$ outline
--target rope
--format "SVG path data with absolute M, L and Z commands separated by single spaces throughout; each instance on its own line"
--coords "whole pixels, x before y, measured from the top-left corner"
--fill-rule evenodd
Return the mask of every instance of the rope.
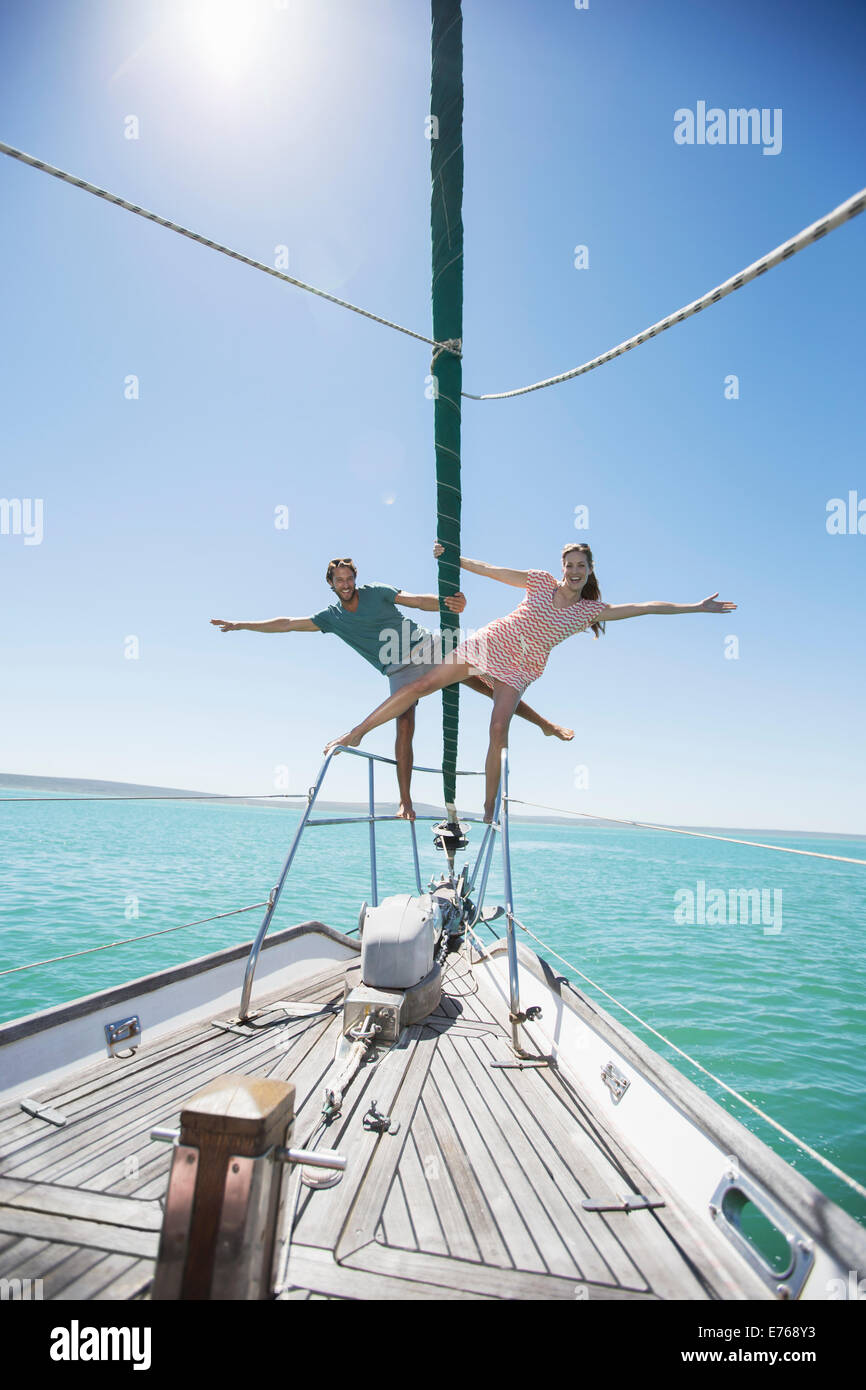
M 834 855 L 767 844 L 666 826 L 595 815 L 563 808 L 552 807 L 508 797 L 508 801 L 516 804 L 535 807 L 565 814 L 586 817 L 639 828 L 645 828 L 701 838 L 705 838 L 795 854 L 855 864 L 866 865 L 866 860 L 857 858 Z
M 763 274 L 863 211 L 866 206 L 866 189 L 862 189 L 823 218 L 812 224 L 765 256 L 698 299 L 608 351 L 576 368 L 561 374 L 515 390 L 481 395 L 462 394 L 473 400 L 487 400 L 511 398 L 570 380 L 608 362 L 692 316 Z
M 431 358 L 431 371 L 442 351 L 448 351 L 458 356 L 462 353 L 462 343 L 460 339 L 451 339 L 440 344 L 434 352 Z
M 620 356 L 715 303 L 813 243 L 863 211 L 866 206 L 866 193 L 864 189 L 757 261 L 706 294 L 631 338 L 576 368 L 553 377 L 514 390 L 480 395 L 459 391 L 461 398 L 479 401 L 510 398 L 558 384 L 586 373 Z M 0 152 L 249 266 L 391 329 L 434 347 L 433 364 L 443 351 L 456 363 L 462 356 L 461 336 L 439 340 L 425 336 L 257 261 L 42 161 L 0 141 Z M 462 271 L 462 227 L 461 223 L 461 251 L 456 259 Z M 445 402 L 457 409 L 455 399 L 449 399 Z M 431 141 L 434 157 L 438 141 Z M 459 149 L 462 178 L 462 144 Z
M 213 921 L 268 906 L 268 902 L 262 902 L 243 909 L 239 909 L 171 928 L 163 929 L 132 938 L 122 940 L 37 962 L 0 971 L 0 977 L 93 953 L 137 942 L 191 927 L 206 924 Z
M 359 307 L 297 279 L 275 268 L 253 259 L 117 196 L 99 187 L 59 169 L 0 141 L 0 152 L 118 206 L 242 263 L 362 316 L 384 326 L 431 345 L 439 351 L 446 349 L 452 354 L 460 354 L 452 343 L 441 343 Z
M 861 1196 L 866 1197 L 866 1188 L 780 1124 L 740 1093 L 716 1076 L 701 1064 L 629 1009 L 540 939 L 514 916 L 513 921 L 548 953 L 553 956 L 650 1032 L 721 1087 L 733 1097 L 749 1108 L 771 1126 L 848 1185 Z
M 443 992 L 447 991 L 450 998 L 459 999 L 474 997 L 478 992 L 479 986 L 473 971 L 471 960 L 466 962 L 468 968 L 458 972 L 456 966 L 458 955 L 462 956 L 462 952 L 455 952 L 446 956 L 442 970 L 442 986 Z M 470 989 L 458 990 L 454 987 L 456 983 L 464 984 L 468 981 L 472 985 Z

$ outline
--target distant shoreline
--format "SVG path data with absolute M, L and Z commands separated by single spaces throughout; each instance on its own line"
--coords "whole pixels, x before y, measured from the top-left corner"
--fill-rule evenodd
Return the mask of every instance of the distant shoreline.
M 261 807 L 299 808 L 303 803 L 303 797 L 282 797 L 279 793 L 269 797 L 226 796 L 186 789 L 92 779 L 61 778 L 0 773 L 0 789 L 63 794 L 77 798 L 116 798 L 191 799 Z M 793 830 L 768 827 L 736 827 L 693 825 L 678 825 L 669 828 L 700 832 L 775 835 L 813 838 L 866 840 L 866 834 L 859 832 Z M 512 814 L 511 822 L 527 825 L 574 825 L 578 819 L 585 825 L 601 827 L 614 823 L 623 826 L 624 818 L 616 822 L 575 812 L 574 816 Z M 365 814 L 367 802 L 318 801 L 317 805 L 320 810 L 347 814 Z M 421 802 L 414 804 L 418 815 L 442 818 L 442 808 Z M 377 801 L 379 815 L 396 814 L 397 802 Z

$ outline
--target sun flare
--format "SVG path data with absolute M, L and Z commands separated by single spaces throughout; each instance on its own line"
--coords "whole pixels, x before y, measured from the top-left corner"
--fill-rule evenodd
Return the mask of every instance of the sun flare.
M 208 75 L 228 83 L 235 83 L 245 77 L 262 50 L 267 19 L 273 7 L 256 0 L 189 0 L 183 11 L 183 24 L 186 37 L 196 57 Z

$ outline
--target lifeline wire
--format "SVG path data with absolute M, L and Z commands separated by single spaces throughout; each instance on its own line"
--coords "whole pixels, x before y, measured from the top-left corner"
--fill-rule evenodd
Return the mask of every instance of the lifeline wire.
M 748 1107 L 770 1125 L 848 1185 L 866 1199 L 866 1188 L 780 1124 L 744 1096 L 715 1075 L 620 1002 L 539 938 L 513 915 L 512 920 L 529 936 L 552 955 L 640 1024 L 735 1098 Z
M 645 828 L 701 838 L 706 838 L 795 854 L 857 864 L 866 865 L 866 860 L 857 858 L 826 854 L 819 852 L 803 850 L 721 836 L 672 827 L 596 815 L 592 813 L 574 811 L 567 808 L 557 808 L 515 799 L 508 796 L 508 801 L 514 804 L 525 805 L 569 815 L 581 816 L 639 828 Z
M 59 169 L 0 141 L 0 152 L 114 204 L 227 256 L 378 323 L 431 345 L 438 350 L 445 350 L 455 354 L 459 351 L 450 343 L 441 343 L 372 313 L 295 278 L 275 268 L 255 260 L 119 197 L 99 187 Z
M 863 211 L 866 206 L 866 189 L 862 189 L 837 208 L 719 286 L 635 336 L 595 358 L 572 370 L 527 386 L 509 391 L 476 396 L 464 393 L 469 399 L 480 400 L 504 399 L 521 395 L 572 379 L 610 361 L 690 317 L 756 278 Z
M 128 944 L 195 926 L 201 925 L 224 918 L 268 906 L 268 902 L 262 902 L 243 909 L 237 909 L 205 919 L 201 919 L 193 922 L 144 934 L 135 938 L 126 939 L 79 951 L 65 955 L 7 969 L 0 971 L 0 976 L 31 969 Z
M 183 801 L 206 800 L 210 801 L 229 800 L 303 799 L 307 798 L 307 793 L 294 794 L 234 795 L 210 794 L 176 795 L 119 796 L 107 797 L 74 796 L 18 797 L 4 797 L 0 792 L 0 805 L 10 802 L 58 802 L 133 801 L 167 801 L 176 800 Z

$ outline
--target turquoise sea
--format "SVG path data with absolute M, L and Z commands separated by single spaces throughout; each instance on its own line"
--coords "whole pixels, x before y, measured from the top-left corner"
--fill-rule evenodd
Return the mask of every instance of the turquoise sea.
M 866 1121 L 864 1117 L 866 961 L 862 944 L 865 866 L 635 828 L 575 824 L 517 823 L 511 828 L 515 913 L 537 936 L 650 1024 L 853 1177 L 866 1185 Z M 183 801 L 11 801 L 30 792 L 0 785 L 0 970 L 15 967 L 262 903 L 277 880 L 300 813 L 286 806 Z M 253 937 L 264 913 L 261 908 L 243 915 L 0 977 L 0 1022 L 27 1014 Z M 369 896 L 368 828 L 364 825 L 314 828 L 305 836 L 275 918 L 275 929 L 314 917 L 342 930 L 355 930 L 360 903 Z M 865 1201 L 573 975 L 581 987 L 710 1094 L 849 1212 L 866 1223 Z M 410 832 L 406 824 L 390 822 L 377 827 L 379 894 L 413 890 Z M 866 839 L 732 830 L 719 833 L 866 860 Z M 430 821 L 417 823 L 424 883 L 446 863 L 432 845 Z M 501 870 L 496 862 L 486 902 L 501 898 Z M 478 849 L 481 827 L 472 826 L 470 855 Z

